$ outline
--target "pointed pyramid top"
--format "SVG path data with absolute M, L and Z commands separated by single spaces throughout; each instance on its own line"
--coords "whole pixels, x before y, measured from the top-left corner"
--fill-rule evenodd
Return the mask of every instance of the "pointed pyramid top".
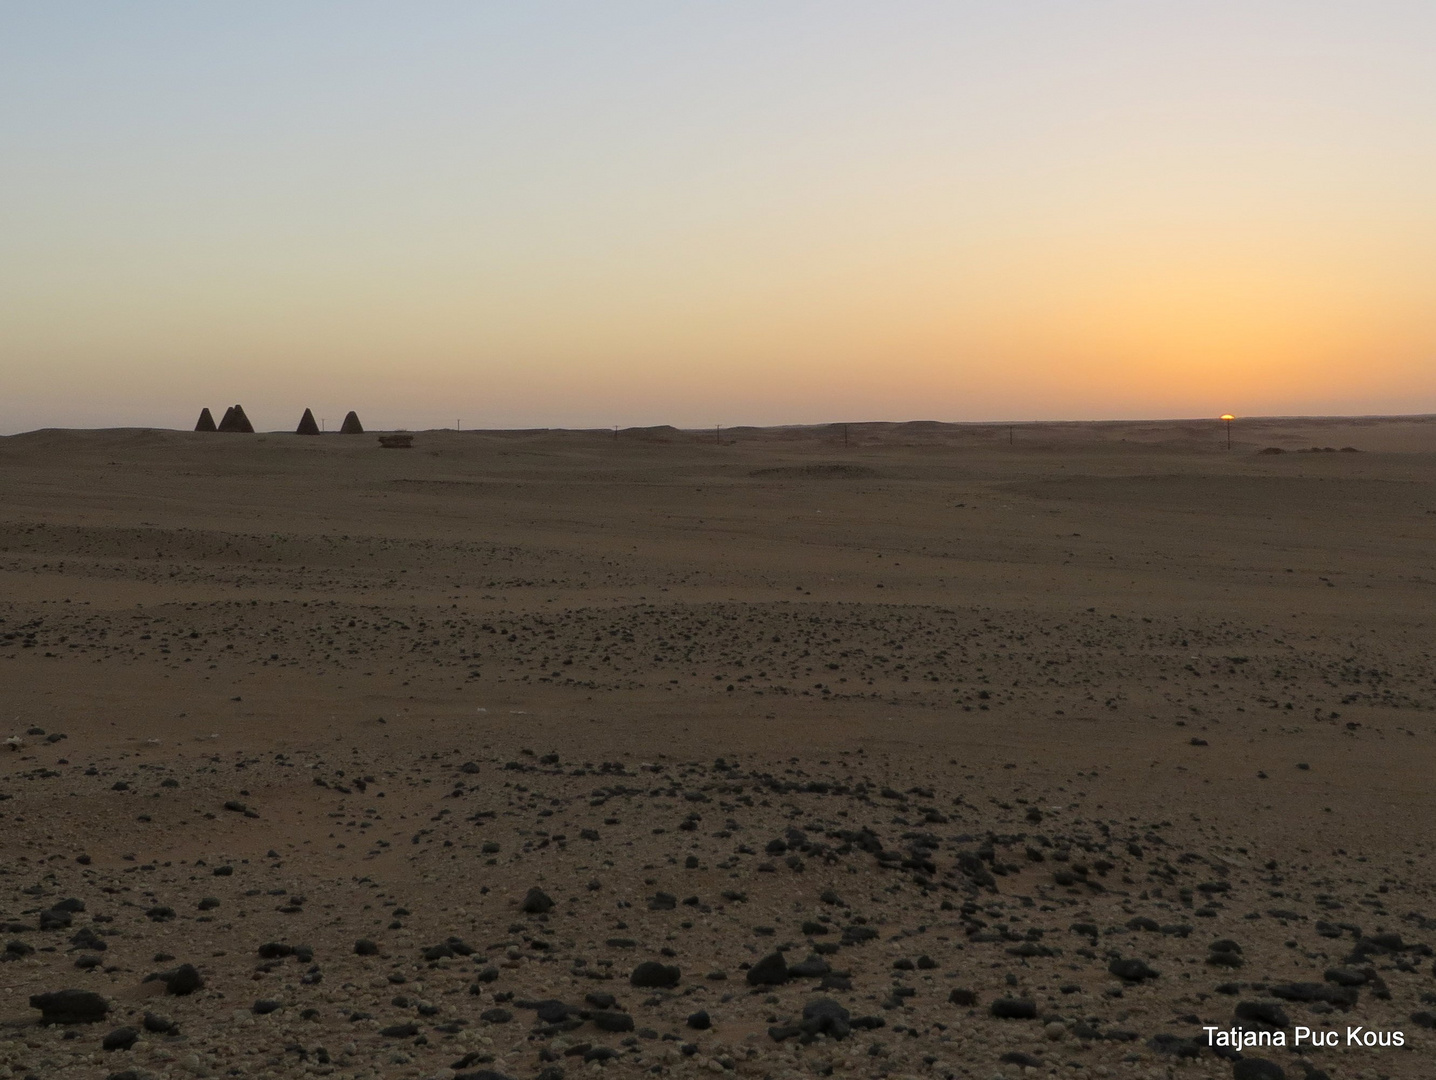
M 254 429 L 243 410 L 242 405 L 236 404 L 227 411 L 217 430 L 221 432 L 248 433 L 254 433 Z

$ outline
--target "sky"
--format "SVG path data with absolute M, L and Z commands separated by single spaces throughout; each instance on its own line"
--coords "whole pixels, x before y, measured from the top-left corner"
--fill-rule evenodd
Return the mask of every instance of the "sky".
M 191 426 L 200 409 L 241 403 L 259 428 L 291 429 L 306 406 L 333 423 L 352 407 L 370 428 L 678 426 L 924 419 L 961 421 L 1436 412 L 1436 5 L 1427 0 L 1123 0 L 593 2 L 107 2 L 0 0 L 0 434 L 51 426 Z

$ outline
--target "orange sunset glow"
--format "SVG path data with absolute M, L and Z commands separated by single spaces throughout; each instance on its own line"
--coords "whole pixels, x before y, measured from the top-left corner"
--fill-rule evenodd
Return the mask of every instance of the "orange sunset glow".
M 97 6 L 79 23 L 44 5 L 0 12 L 0 234 L 0 359 L 7 381 L 0 432 L 46 425 L 190 424 L 196 400 L 245 400 L 261 425 L 288 422 L 297 402 L 383 414 L 387 426 L 553 426 L 819 422 L 843 419 L 997 420 L 1246 414 L 1413 413 L 1436 411 L 1435 102 L 1427 70 L 1436 21 L 1430 5 L 1175 4 L 1023 5 L 756 5 L 727 8 L 432 5 L 423 19 L 399 10 L 271 6 L 235 13 L 164 5 Z

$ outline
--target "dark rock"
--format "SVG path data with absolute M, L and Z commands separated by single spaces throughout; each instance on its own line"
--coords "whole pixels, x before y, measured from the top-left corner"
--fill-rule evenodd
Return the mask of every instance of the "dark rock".
M 1169 1033 L 1160 1033 L 1148 1040 L 1148 1047 L 1157 1053 L 1178 1058 L 1196 1058 L 1200 1056 L 1201 1044 L 1196 1039 L 1184 1037 Z
M 41 1011 L 41 1023 L 46 1024 L 90 1023 L 102 1021 L 111 1009 L 109 1003 L 97 993 L 73 989 L 67 989 L 30 996 L 30 1006 Z
M 815 953 L 803 961 L 788 967 L 787 971 L 790 978 L 820 978 L 827 975 L 831 972 L 831 967 L 823 957 Z
M 125 1026 L 116 1029 L 106 1035 L 102 1041 L 102 1050 L 109 1051 L 130 1050 L 139 1039 L 139 1032 L 133 1027 Z
M 647 961 L 637 965 L 630 976 L 630 984 L 635 987 L 644 988 L 671 988 L 677 985 L 681 977 L 681 970 L 676 966 L 665 965 L 655 961 Z
M 1355 987 L 1333 986 L 1325 983 L 1307 982 L 1277 984 L 1271 986 L 1269 992 L 1272 996 L 1284 1000 L 1308 1004 L 1321 1002 L 1335 1006 L 1344 1010 L 1350 1010 L 1358 1001 L 1358 991 Z
M 774 952 L 762 958 L 750 967 L 746 975 L 747 983 L 752 986 L 769 985 L 781 985 L 789 980 L 789 971 L 785 960 L 781 952 Z
M 568 1020 L 570 1016 L 580 1011 L 575 1007 L 556 999 L 547 999 L 530 1004 L 535 1010 L 538 1021 L 548 1024 L 558 1024 Z M 520 1005 L 526 1004 L 521 1001 Z
M 378 955 L 380 950 L 378 944 L 371 940 L 367 939 L 357 939 L 354 945 L 354 954 L 362 956 L 371 956 Z
M 1286 1080 L 1286 1073 L 1278 1064 L 1265 1059 L 1245 1057 L 1232 1063 L 1233 1071 L 1233 1080 Z
M 696 1030 L 707 1030 L 711 1028 L 712 1024 L 710 1016 L 706 1010 L 700 1010 L 687 1016 L 686 1024 L 689 1028 Z
M 541 889 L 534 887 L 529 889 L 520 906 L 520 910 L 526 914 L 541 914 L 546 913 L 554 907 L 554 901 Z
M 143 1018 L 143 1026 L 146 1031 L 157 1034 L 167 1034 L 178 1033 L 178 1025 L 169 1019 L 147 1011 Z
M 86 926 L 77 930 L 70 940 L 72 948 L 81 949 L 94 952 L 102 952 L 107 950 L 108 946 L 106 941 L 91 927 Z
M 1144 961 L 1135 958 L 1115 959 L 1109 964 L 1108 969 L 1111 974 L 1126 982 L 1140 982 L 1145 980 L 1158 978 L 1159 973 L 1147 965 Z
M 978 995 L 974 990 L 960 988 L 953 988 L 948 997 L 949 1003 L 964 1007 L 971 1007 L 977 1005 Z
M 990 1013 L 994 1018 L 1003 1019 L 1021 1019 L 1025 1020 L 1036 1019 L 1037 1015 L 1037 1007 L 1034 1001 L 1022 999 L 1002 998 L 993 1001 L 990 1007 Z
M 500 1007 L 494 1007 L 484 1011 L 480 1015 L 480 1019 L 491 1024 L 503 1024 L 511 1022 L 512 1018 L 512 1013 L 507 1009 Z
M 165 985 L 165 993 L 175 996 L 187 996 L 202 988 L 205 984 L 202 976 L 193 964 L 184 964 L 169 972 L 161 973 L 157 976 Z
M 854 924 L 843 928 L 842 945 L 851 945 L 862 944 L 875 939 L 879 936 L 875 928 L 859 924 Z
M 380 1029 L 379 1034 L 386 1038 L 409 1038 L 419 1035 L 419 1026 L 412 1022 L 391 1025 Z
M 1237 1004 L 1234 1010 L 1236 1020 L 1256 1025 L 1260 1028 L 1275 1029 L 1284 1029 L 1292 1026 L 1288 1015 L 1280 1006 L 1273 1002 L 1255 1001 L 1242 1001 Z
M 633 1018 L 629 1013 L 615 1011 L 595 1010 L 590 1015 L 590 1021 L 602 1031 L 615 1033 L 632 1031 L 636 1028 Z
M 1367 984 L 1370 980 L 1370 974 L 1362 969 L 1345 967 L 1328 968 L 1324 974 L 1325 981 L 1344 987 L 1359 987 Z
M 799 1025 L 806 1034 L 813 1035 L 822 1034 L 834 1039 L 843 1039 L 851 1033 L 852 1027 L 848 1010 L 832 999 L 822 998 L 810 1002 L 804 1006 L 802 1019 Z
M 258 999 L 252 1004 L 251 1011 L 256 1015 L 266 1015 L 280 1010 L 283 1006 L 280 1001 L 272 999 Z

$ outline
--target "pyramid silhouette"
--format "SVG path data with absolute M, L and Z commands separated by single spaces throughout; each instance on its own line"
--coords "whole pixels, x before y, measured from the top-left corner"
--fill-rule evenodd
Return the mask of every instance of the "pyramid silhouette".
M 360 422 L 356 412 L 351 410 L 347 413 L 340 430 L 340 434 L 362 434 L 364 430 Z
M 307 407 L 304 412 L 295 433 L 302 435 L 320 435 L 320 429 L 314 418 L 311 410 Z
M 205 406 L 202 410 L 194 430 L 196 432 L 215 432 L 217 428 L 209 409 Z
M 217 430 L 221 432 L 244 433 L 254 433 L 254 429 L 247 417 L 241 405 L 236 404 L 227 411 Z

